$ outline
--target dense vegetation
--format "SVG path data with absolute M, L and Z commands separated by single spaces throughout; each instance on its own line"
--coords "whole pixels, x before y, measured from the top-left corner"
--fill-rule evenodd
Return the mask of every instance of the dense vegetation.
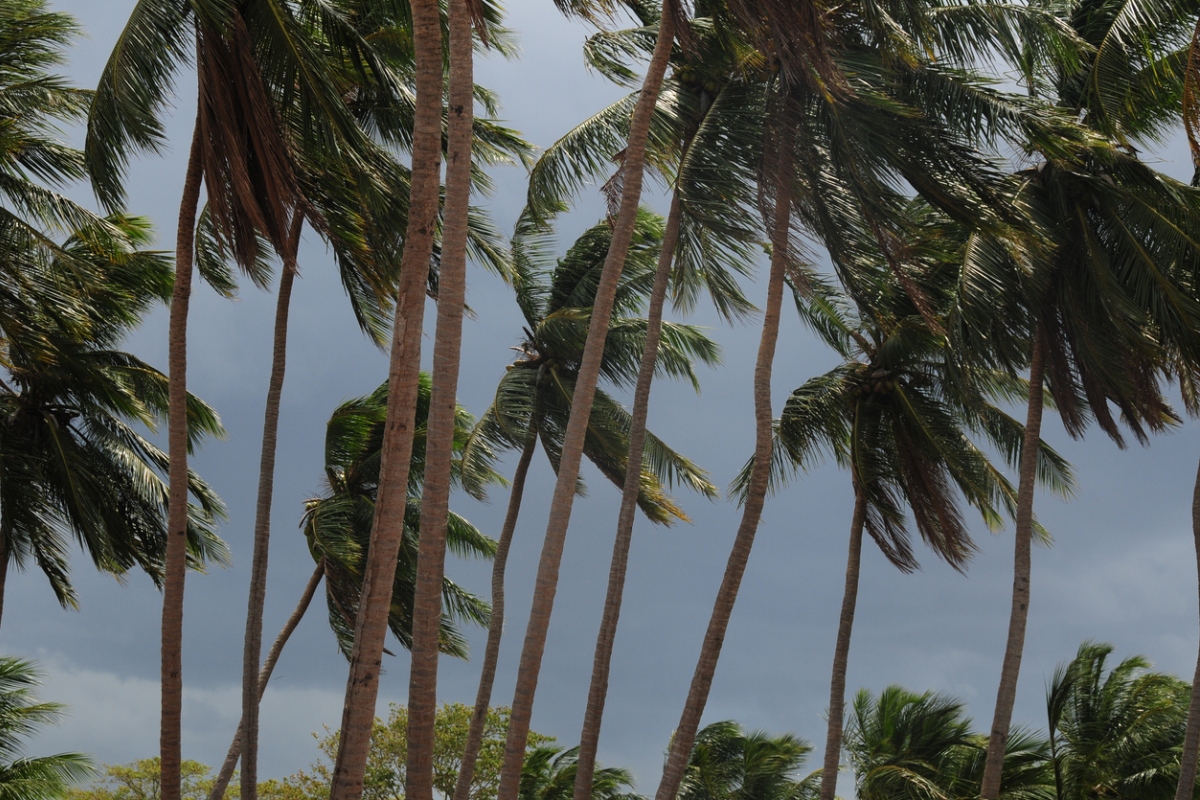
M 102 573 L 145 572 L 162 590 L 160 756 L 106 771 L 105 783 L 80 795 L 127 800 L 242 797 L 433 800 L 617 800 L 634 797 L 629 772 L 596 762 L 637 512 L 660 526 L 690 519 L 673 490 L 721 495 L 702 467 L 646 428 L 653 378 L 681 378 L 700 388 L 696 369 L 720 364 L 718 343 L 698 326 L 663 319 L 709 298 L 723 320 L 762 319 L 753 377 L 754 452 L 728 492 L 742 514 L 654 800 L 833 800 L 842 764 L 849 764 L 858 798 L 1195 798 L 1200 747 L 1200 654 L 1191 687 L 1136 658 L 1109 665 L 1110 647 L 1086 643 L 1049 683 L 1045 734 L 1012 725 L 1030 609 L 1037 487 L 1068 497 L 1076 484 L 1070 465 L 1041 438 L 1045 411 L 1056 412 L 1069 436 L 1145 441 L 1200 413 L 1200 190 L 1161 173 L 1144 153 L 1185 132 L 1200 175 L 1200 3 L 1195 0 L 847 0 L 556 1 L 561 11 L 595 27 L 584 56 L 595 72 L 635 92 L 594 113 L 541 153 L 497 119 L 496 97 L 474 81 L 475 51 L 516 54 L 499 6 L 489 0 L 138 0 L 92 92 L 57 76 L 76 26 L 41 0 L 0 0 L 0 541 L 0 611 L 9 567 L 37 566 L 64 607 L 80 602 L 71 574 L 72 539 Z M 217 772 L 182 758 L 184 607 L 186 572 L 228 562 L 222 502 L 187 460 L 206 438 L 225 433 L 214 409 L 187 391 L 188 319 L 194 275 L 228 297 L 243 277 L 262 287 L 277 287 L 249 574 L 240 722 Z M 791 734 L 748 733 L 732 721 L 700 727 L 767 497 L 827 457 L 845 470 L 854 503 L 822 758 L 805 773 L 809 745 Z M 991 529 L 1015 529 L 1012 608 L 995 705 L 986 734 L 974 731 L 958 700 L 892 687 L 845 701 L 864 540 L 904 573 L 919 567 L 913 533 L 954 569 L 965 570 L 975 550 L 973 514 Z M 307 502 L 300 524 L 315 568 L 288 623 L 264 656 L 262 628 L 292 293 L 305 231 L 326 244 L 363 335 L 390 353 L 386 383 L 332 411 L 324 447 L 325 492 Z M 583 457 L 622 494 L 579 747 L 563 747 L 530 730 Z M 322 585 L 332 638 L 350 663 L 342 718 L 313 769 L 281 782 L 259 779 L 260 701 L 282 650 Z M 477 421 L 458 404 L 468 261 L 500 275 L 524 319 L 516 354 Z M 20 739 L 58 710 L 32 701 L 33 666 L 0 659 L 0 792 L 16 800 L 58 799 L 93 769 L 82 755 L 22 758 Z M 556 476 L 528 621 L 505 619 L 506 566 L 539 445 Z M 189 152 L 173 255 L 149 249 L 151 223 L 125 207 L 133 161 L 172 147 Z M 819 376 L 785 376 L 794 390 L 780 409 L 770 401 L 785 298 L 839 363 Z M 468 658 L 465 625 L 488 626 L 475 706 L 438 706 L 439 657 Z M 492 166 L 526 166 L 528 191 L 511 237 L 470 201 L 490 191 Z M 408 654 L 409 702 L 380 723 L 375 708 L 388 632 Z M 119 348 L 159 302 L 170 305 L 167 373 Z M 449 507 L 453 491 L 479 501 L 509 485 L 507 516 L 494 540 Z M 493 690 L 505 623 L 526 624 L 512 703 L 496 711 Z M 491 598 L 476 596 L 446 576 L 446 553 L 493 559 Z M 564 249 L 554 238 L 596 184 L 608 213 Z M 197 98 L 190 144 L 170 141 L 166 120 L 194 78 Z M 665 217 L 642 204 L 647 173 L 667 187 Z M 64 143 L 59 124 L 87 129 L 82 151 Z M 99 211 L 63 193 L 89 181 Z M 1200 565 L 1200 477 L 1192 517 Z M 420 372 L 424 338 L 433 340 L 431 369 Z M 166 451 L 147 433 L 165 422 Z M 760 272 L 764 299 L 746 294 Z

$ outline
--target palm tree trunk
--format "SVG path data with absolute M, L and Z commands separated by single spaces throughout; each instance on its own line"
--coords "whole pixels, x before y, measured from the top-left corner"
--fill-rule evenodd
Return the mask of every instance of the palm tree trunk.
M 629 446 L 623 490 L 603 615 L 597 640 L 591 681 L 581 736 L 573 800 L 591 800 L 596 757 L 616 631 L 618 625 L 638 497 L 640 493 L 649 398 L 661 335 L 663 310 L 680 226 L 681 204 L 676 192 L 672 198 L 648 309 L 647 335 L 634 394 L 629 436 Z
M 160 722 L 161 800 L 180 800 L 181 785 L 182 635 L 184 587 L 186 564 L 186 540 L 188 521 L 188 477 L 187 454 L 188 430 L 186 407 L 187 322 L 194 258 L 194 231 L 203 176 L 200 157 L 200 124 L 198 118 L 194 131 L 179 212 L 176 240 L 175 271 L 169 320 L 168 389 L 168 452 L 169 456 L 168 533 L 165 556 L 161 634 L 161 715 Z
M 1031 550 L 1034 494 L 1043 407 L 1044 355 L 1043 333 L 1039 325 L 1035 332 L 1030 369 L 1027 417 L 1020 463 L 1015 534 L 1014 579 L 1009 631 L 981 788 L 981 800 L 998 800 L 1003 762 L 1022 658 L 1030 595 Z
M 742 517 L 715 602 L 684 708 L 669 749 L 655 800 L 675 800 L 707 700 L 729 621 L 761 516 L 768 484 L 772 449 L 771 375 L 779 327 L 784 279 L 789 250 L 792 157 L 794 144 L 792 126 L 786 125 L 779 146 L 772 238 L 772 253 L 766 306 L 754 377 L 755 427 L 755 449 L 751 473 Z
M 535 419 L 523 449 L 512 480 L 509 503 L 493 562 L 492 580 L 491 614 L 479 686 L 454 793 L 453 800 L 470 800 L 471 788 L 474 777 L 475 767 L 482 744 L 495 676 L 504 621 L 505 591 L 504 583 L 506 563 L 521 504 L 526 477 L 538 439 Z
M 306 612 L 324 575 L 325 564 L 322 559 L 310 578 L 296 607 L 276 638 L 263 664 L 257 679 L 258 700 L 261 701 L 271 675 L 284 647 Z M 207 800 L 222 800 L 242 753 L 244 732 L 244 719 L 241 719 L 226 756 L 209 792 Z
M 444 218 L 430 406 L 427 427 L 427 450 L 421 508 L 420 538 L 414 594 L 407 737 L 406 798 L 410 800 L 433 800 L 433 761 L 441 607 L 451 466 L 454 444 L 457 386 L 459 374 L 466 281 L 467 216 L 471 181 L 473 107 L 472 20 L 467 0 L 448 0 L 450 58 L 448 140 Z
M 350 665 L 338 748 L 329 800 L 357 800 L 361 797 L 397 559 L 402 539 L 407 480 L 412 449 L 426 283 L 439 211 L 442 98 L 442 42 L 439 9 L 436 0 L 414 0 L 411 4 L 417 92 L 414 127 L 410 204 L 389 368 L 389 392 L 379 488 Z
M 8 535 L 7 530 L 0 529 L 0 619 L 2 619 L 7 574 L 9 565 L 8 542 Z
M 304 221 L 303 215 L 298 209 L 294 214 L 285 252 L 278 292 L 273 339 L 272 364 L 265 407 L 256 510 L 252 563 L 243 658 L 241 799 L 257 800 L 257 757 L 260 657 L 270 535 L 271 512 L 280 402 L 285 374 L 290 300 L 297 267 L 298 249 Z
M 859 579 L 863 531 L 866 513 L 866 496 L 855 479 L 855 505 L 853 513 L 842 606 L 833 662 L 826 744 L 819 800 L 834 800 L 837 781 L 843 730 L 845 688 L 849 649 L 854 619 Z
M 574 391 L 545 539 L 540 559 L 532 607 L 519 665 L 497 800 L 517 800 L 535 693 L 556 589 L 564 542 L 576 490 L 580 463 L 617 287 L 634 230 L 640 197 L 649 126 L 669 60 L 674 37 L 673 18 L 664 3 L 658 38 L 631 122 L 623 169 L 625 173 L 620 208 L 592 309 L 583 356 Z
M 1189 707 L 1180 765 L 1180 774 L 1174 800 L 1190 800 L 1194 797 L 1197 768 L 1197 756 L 1200 749 L 1200 653 L 1198 653 L 1196 672 L 1192 683 Z M 1193 496 L 1192 513 L 1193 533 L 1197 557 L 1197 573 L 1200 577 L 1200 468 L 1198 470 Z

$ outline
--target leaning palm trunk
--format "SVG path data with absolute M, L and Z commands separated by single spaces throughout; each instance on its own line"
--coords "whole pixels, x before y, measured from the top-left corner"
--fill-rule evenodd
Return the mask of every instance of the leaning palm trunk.
M 849 648 L 855 612 L 860 569 L 863 530 L 866 513 L 866 495 L 855 480 L 855 500 L 846 570 L 843 600 L 833 662 L 825 755 L 821 781 L 820 800 L 833 800 L 835 796 L 843 732 L 844 700 Z
M 272 501 L 280 402 L 286 368 L 287 330 L 291 294 L 297 267 L 298 250 L 304 216 L 297 210 L 294 215 L 289 233 L 278 292 L 273 341 L 272 365 L 265 408 L 257 499 L 251 574 L 243 658 L 241 799 L 257 800 L 257 755 L 260 664 L 263 614 L 265 602 Z
M 193 267 L 194 232 L 203 177 L 201 162 L 201 126 L 198 118 L 191 146 L 179 213 L 176 238 L 175 271 L 169 320 L 168 441 L 169 466 L 168 533 L 165 556 L 161 634 L 161 710 L 160 733 L 161 785 L 162 800 L 180 800 L 181 785 L 182 642 L 183 601 L 186 566 L 186 537 L 188 522 L 188 480 L 187 447 L 188 442 L 186 369 L 187 359 L 187 322 Z
M 497 800 L 517 800 L 535 692 L 555 595 L 564 542 L 577 485 L 580 462 L 617 287 L 636 223 L 650 122 L 669 61 L 674 37 L 674 19 L 664 2 L 658 38 L 632 119 L 623 167 L 624 178 L 620 208 L 590 316 L 587 339 L 575 387 L 546 534 L 538 568 L 534 597 L 518 670 Z
M 988 748 L 981 789 L 981 800 L 999 800 L 1001 775 L 1022 657 L 1030 596 L 1031 552 L 1034 490 L 1043 406 L 1044 360 L 1043 334 L 1039 325 L 1035 332 L 1030 369 L 1028 411 L 1020 462 L 1015 535 L 1014 580 L 1010 623 L 994 717 L 988 742 Z
M 772 253 L 766 306 L 754 377 L 755 427 L 755 449 L 742 518 L 714 606 L 681 718 L 670 745 L 656 800 L 676 800 L 709 693 L 728 624 L 760 520 L 768 483 L 772 450 L 771 374 L 779 327 L 784 279 L 789 250 L 792 154 L 794 132 L 789 124 L 781 137 L 774 178 L 776 186 L 772 231 Z
M 267 684 L 284 647 L 306 612 L 324 575 L 325 564 L 322 558 L 307 584 L 296 607 L 275 640 L 267 656 L 257 677 L 257 690 L 259 702 L 263 697 Z M 245 727 L 244 719 L 239 721 L 239 725 L 226 757 L 210 789 L 207 800 L 222 800 L 242 753 Z
M 1200 654 L 1198 654 L 1196 672 L 1192 683 L 1189 707 L 1180 765 L 1180 773 L 1174 800 L 1190 800 L 1194 797 L 1197 767 L 1197 753 L 1200 748 Z M 1200 577 L 1200 469 L 1198 471 L 1193 497 L 1192 514 L 1193 533 L 1197 557 L 1197 572 Z
M 662 330 L 662 316 L 680 224 L 681 204 L 676 192 L 672 198 L 648 309 L 647 335 L 634 394 L 625 477 L 604 610 L 596 645 L 591 682 L 581 736 L 573 800 L 591 800 L 596 757 L 616 630 L 618 625 L 638 497 L 640 492 L 649 397 Z
M 411 4 L 417 93 L 414 126 L 410 206 L 403 254 L 389 370 L 389 391 L 378 494 L 351 659 L 338 750 L 331 787 L 331 800 L 357 800 L 361 795 L 374 713 L 397 558 L 402 539 L 406 490 L 412 447 L 426 284 L 438 214 L 442 102 L 442 42 L 439 9 L 436 0 L 415 0 Z
M 505 600 L 504 579 L 507 559 L 521 504 L 526 478 L 538 440 L 537 427 L 531 427 L 512 480 L 509 504 L 493 560 L 491 608 L 487 641 L 482 666 L 479 686 L 453 796 L 453 800 L 469 800 L 477 760 L 481 748 L 497 665 L 504 620 Z
M 466 281 L 467 214 L 470 190 L 473 111 L 472 22 L 467 0 L 450 0 L 448 7 L 450 63 L 448 140 L 445 208 L 430 407 L 427 428 L 427 451 L 421 509 L 420 538 L 414 598 L 407 737 L 406 799 L 411 800 L 433 800 L 433 757 L 441 608 L 449 498 Z
M 0 619 L 2 619 L 3 607 L 8 569 L 9 554 L 8 551 L 8 533 L 6 527 L 0 522 Z

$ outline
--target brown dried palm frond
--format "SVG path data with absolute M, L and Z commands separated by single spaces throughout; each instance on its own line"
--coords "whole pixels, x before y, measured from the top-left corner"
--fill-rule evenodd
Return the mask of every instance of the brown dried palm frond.
M 254 42 L 242 15 L 235 10 L 225 31 L 214 31 L 201 24 L 197 26 L 197 61 L 200 91 L 198 113 L 202 144 L 201 155 L 210 211 L 219 239 L 240 265 L 253 264 L 258 254 L 259 232 L 280 252 L 285 250 L 292 213 L 303 203 L 290 148 L 275 111 L 275 105 L 256 66 Z

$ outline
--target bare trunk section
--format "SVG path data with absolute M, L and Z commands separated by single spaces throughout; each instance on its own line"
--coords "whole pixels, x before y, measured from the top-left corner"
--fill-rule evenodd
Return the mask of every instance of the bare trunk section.
M 449 48 L 448 141 L 443 235 L 426 456 L 414 601 L 407 735 L 408 750 L 405 793 L 407 800 L 433 800 L 433 759 L 441 608 L 449 495 L 466 284 L 467 215 L 470 191 L 473 108 L 472 19 L 466 0 L 449 0 Z
M 1035 333 L 1030 369 L 1028 411 L 1020 462 L 1015 537 L 1014 578 L 1010 624 L 993 722 L 988 742 L 988 748 L 981 789 L 981 800 L 998 800 L 1004 758 L 1022 657 L 1030 596 L 1031 552 L 1034 493 L 1043 405 L 1044 361 L 1043 335 L 1039 325 Z
M 306 612 L 324 575 L 324 561 L 322 560 L 310 578 L 296 607 L 276 638 L 264 662 L 257 679 L 258 700 L 261 701 L 271 675 L 284 647 Z M 240 720 L 233 740 L 208 795 L 208 800 L 222 800 L 242 753 L 242 745 L 244 733 L 244 720 Z
M 7 575 L 9 566 L 8 541 L 8 535 L 7 530 L 0 530 L 0 619 L 2 617 Z
M 754 378 L 755 430 L 755 452 L 742 518 L 718 593 L 680 721 L 671 742 L 656 800 L 675 800 L 695 739 L 708 696 L 730 618 L 761 516 L 769 477 L 772 446 L 771 376 L 779 326 L 785 269 L 788 258 L 789 242 L 793 134 L 789 126 L 781 141 L 778 175 L 772 233 L 772 251 L 767 300 Z
M 257 800 L 257 759 L 260 657 L 268 562 L 272 502 L 280 403 L 285 374 L 290 300 L 297 267 L 298 249 L 304 221 L 303 214 L 296 210 L 288 237 L 279 284 L 273 338 L 272 364 L 265 406 L 258 489 L 257 493 L 253 551 L 243 659 L 242 722 L 242 749 L 241 800 Z
M 632 119 L 623 168 L 625 172 L 620 208 L 591 314 L 585 348 L 576 382 L 546 534 L 537 573 L 533 603 L 519 666 L 497 800 L 517 800 L 534 698 L 557 585 L 559 569 L 577 483 L 579 467 L 616 290 L 634 229 L 641 192 L 646 147 L 651 119 L 667 67 L 674 37 L 673 18 L 664 5 L 658 38 Z
M 520 509 L 526 478 L 538 438 L 535 420 L 513 476 L 508 507 L 493 562 L 491 585 L 491 614 L 478 691 L 454 793 L 453 800 L 470 800 L 470 790 L 474 777 L 475 767 L 482 744 L 495 676 L 504 621 L 505 595 L 504 582 L 507 558 Z
M 1193 679 L 1186 728 L 1181 757 L 1180 774 L 1174 800 L 1190 800 L 1194 797 L 1197 768 L 1197 756 L 1200 749 L 1200 653 L 1198 653 L 1196 672 Z M 1200 577 L 1200 469 L 1198 469 L 1192 504 L 1192 517 L 1193 533 L 1197 557 L 1197 573 Z M 2 589 L 2 577 L 0 577 L 0 589 Z
M 647 334 L 635 390 L 632 410 L 626 471 L 603 615 L 597 641 L 590 688 L 584 717 L 574 790 L 574 800 L 591 800 L 595 765 L 616 631 L 619 621 L 630 546 L 640 490 L 649 400 L 662 327 L 662 316 L 680 226 L 681 206 L 678 194 L 673 194 L 648 309 Z
M 855 480 L 855 505 L 852 520 L 843 599 L 832 671 L 826 745 L 819 800 L 834 800 L 837 782 L 843 731 L 846 675 L 849 649 L 855 612 L 860 570 L 863 531 L 866 513 L 866 495 Z
M 416 97 L 409 218 L 405 237 L 389 371 L 389 392 L 379 488 L 350 665 L 338 748 L 331 788 L 330 800 L 357 800 L 361 797 L 397 560 L 402 539 L 406 489 L 412 449 L 426 284 L 437 222 L 440 187 L 442 92 L 442 38 L 437 0 L 415 0 L 411 4 L 415 58 Z
M 188 516 L 188 471 L 187 458 L 188 426 L 186 410 L 187 321 L 193 270 L 194 232 L 203 177 L 200 158 L 200 121 L 196 120 L 179 212 L 176 239 L 175 272 L 169 319 L 168 392 L 168 523 L 165 559 L 161 632 L 161 719 L 160 724 L 161 800 L 180 800 L 181 786 L 182 635 Z

